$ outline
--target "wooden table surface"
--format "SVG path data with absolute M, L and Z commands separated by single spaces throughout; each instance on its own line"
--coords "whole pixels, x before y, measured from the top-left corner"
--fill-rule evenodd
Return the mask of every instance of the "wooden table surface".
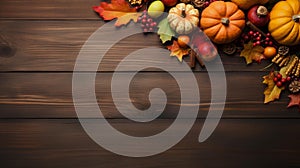
M 243 58 L 236 56 L 221 56 L 226 72 L 228 89 L 225 109 L 221 120 L 215 131 L 209 139 L 202 143 L 198 143 L 198 136 L 209 107 L 211 90 L 207 72 L 198 66 L 193 70 L 198 82 L 201 95 L 200 108 L 196 123 L 188 134 L 182 141 L 166 152 L 154 156 L 143 158 L 132 158 L 117 155 L 107 151 L 95 143 L 84 131 L 77 118 L 72 99 L 72 76 L 75 60 L 83 44 L 92 33 L 104 24 L 93 11 L 91 7 L 99 4 L 100 0 L 0 0 L 0 33 L 1 37 L 0 66 L 0 167 L 173 167 L 300 167 L 300 114 L 297 108 L 285 109 L 289 100 L 286 93 L 282 95 L 280 101 L 275 102 L 268 105 L 263 105 L 263 91 L 265 86 L 261 84 L 263 76 L 269 72 L 258 70 L 266 66 L 268 62 L 246 66 Z M 106 54 L 96 79 L 96 91 L 99 103 L 105 116 L 114 127 L 130 134 L 145 136 L 158 133 L 171 124 L 176 117 L 179 107 L 179 89 L 173 78 L 167 73 L 154 69 L 149 69 L 139 73 L 132 82 L 131 89 L 131 98 L 137 108 L 144 109 L 149 107 L 148 94 L 151 89 L 158 86 L 165 90 L 168 96 L 168 102 L 164 113 L 155 121 L 148 123 L 135 123 L 124 118 L 114 106 L 109 89 L 113 71 L 120 61 L 131 52 L 149 46 L 161 46 L 157 35 L 148 35 L 138 34 L 122 40 Z

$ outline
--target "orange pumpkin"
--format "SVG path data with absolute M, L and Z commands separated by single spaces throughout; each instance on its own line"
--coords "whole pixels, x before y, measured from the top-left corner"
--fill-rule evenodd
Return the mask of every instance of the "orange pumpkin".
M 206 35 L 214 42 L 218 44 L 222 44 L 229 43 L 233 41 L 240 36 L 244 27 L 245 27 L 245 16 L 242 10 L 240 10 L 236 4 L 232 2 L 216 1 L 212 3 L 208 6 L 208 7 L 204 9 L 201 16 L 200 25 Z
M 300 43 L 300 1 L 298 0 L 288 0 L 284 1 L 280 1 L 275 5 L 270 13 L 269 31 L 274 39 L 279 43 L 285 45 L 299 45 Z

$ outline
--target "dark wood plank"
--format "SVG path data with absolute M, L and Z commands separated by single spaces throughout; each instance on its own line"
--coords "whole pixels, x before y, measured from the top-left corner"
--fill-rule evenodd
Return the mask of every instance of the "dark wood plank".
M 93 12 L 92 7 L 100 4 L 100 0 L 69 0 L 42 0 L 38 1 L 34 0 L 24 0 L 20 1 L 16 0 L 0 0 L 0 18 L 3 19 L 88 19 L 99 20 L 98 16 Z
M 204 120 L 197 120 L 194 126 L 185 138 L 179 143 L 167 151 L 161 154 L 144 158 L 134 158 L 119 156 L 105 150 L 92 141 L 83 130 L 77 120 L 49 120 L 45 119 L 41 120 L 26 120 L 0 120 L 0 146 L 1 166 L 6 167 L 109 167 L 198 167 L 299 167 L 300 163 L 299 157 L 300 153 L 299 133 L 300 125 L 299 119 L 240 119 L 227 119 L 221 120 L 218 127 L 209 139 L 202 144 L 197 141 L 198 136 Z M 143 136 L 152 135 L 164 130 L 167 126 L 171 124 L 173 120 L 156 120 L 150 123 L 139 124 L 124 120 L 108 120 L 117 129 L 133 136 Z M 138 144 L 133 144 L 133 150 L 138 150 Z M 96 121 L 86 121 L 92 123 Z
M 1 93 L 0 100 L 1 118 L 63 118 L 76 117 L 72 97 L 72 73 L 0 73 L 1 84 L 0 87 Z M 286 109 L 289 99 L 286 92 L 282 95 L 280 100 L 267 105 L 263 104 L 263 91 L 265 86 L 261 83 L 264 72 L 227 72 L 227 97 L 225 109 L 223 116 L 225 118 L 282 118 L 298 118 L 300 114 L 297 108 Z M 180 104 L 180 93 L 176 80 L 166 73 L 157 73 L 144 72 L 135 76 L 130 85 L 130 92 L 131 100 L 138 109 L 146 109 L 150 106 L 148 98 L 150 90 L 157 87 L 162 88 L 166 93 L 168 100 L 166 108 L 160 118 L 176 118 Z M 102 111 L 107 118 L 124 118 L 118 111 L 113 103 L 111 95 L 111 81 L 112 73 L 98 73 L 96 80 L 96 95 Z M 199 86 L 201 98 L 199 105 L 200 109 L 198 117 L 203 118 L 207 114 L 211 99 L 211 89 L 208 74 L 203 72 L 194 73 Z M 86 101 L 79 104 L 85 106 L 90 106 Z M 127 73 L 123 73 L 122 77 L 127 78 Z M 118 100 L 128 100 L 121 96 Z M 82 88 L 83 95 L 87 88 Z M 187 90 L 192 88 L 183 88 Z
M 73 71 L 75 62 L 79 52 L 82 46 L 91 34 L 101 26 L 104 23 L 100 21 L 65 21 L 61 22 L 57 21 L 1 21 L 0 26 L 0 35 L 2 35 L 4 39 L 0 40 L 9 45 L 3 45 L 2 48 L 8 48 L 12 52 L 5 52 L 1 48 L 0 59 L 0 71 Z M 163 47 L 157 35 L 153 34 L 147 35 L 137 34 L 119 41 L 116 45 L 111 48 L 104 58 L 101 65 L 101 71 L 114 71 L 115 67 L 119 64 L 121 60 L 132 52 L 140 49 L 152 46 L 157 47 Z M 263 61 L 261 65 L 254 64 L 250 66 L 246 66 L 244 59 L 237 56 L 230 56 L 222 55 L 222 61 L 226 71 L 257 71 L 263 68 L 269 64 L 269 61 Z M 87 58 L 86 65 L 88 67 L 96 62 Z M 203 71 L 198 64 L 195 71 Z M 156 71 L 159 69 L 148 69 L 148 71 Z M 170 58 L 170 62 L 176 60 L 176 58 Z M 190 58 L 186 58 L 187 62 Z

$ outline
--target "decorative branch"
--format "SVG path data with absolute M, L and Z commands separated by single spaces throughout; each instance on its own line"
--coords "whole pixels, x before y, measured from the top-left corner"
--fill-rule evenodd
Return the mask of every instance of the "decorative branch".
M 249 21 L 248 22 L 247 20 L 246 25 L 252 29 L 253 30 L 254 30 L 258 32 L 265 37 L 267 37 L 267 35 L 261 30 L 259 28 Z
M 197 60 L 202 68 L 206 66 L 205 65 L 204 63 L 197 53 L 192 49 L 191 49 L 189 53 L 190 59 L 190 67 L 193 68 L 195 67 L 196 61 Z
M 260 29 L 252 23 L 249 21 L 248 22 L 247 20 L 246 25 L 249 27 L 253 30 L 259 32 L 262 36 L 267 37 L 267 35 Z M 278 41 L 274 40 L 272 37 L 268 37 L 271 38 L 274 44 L 278 46 L 280 46 L 280 44 L 276 42 Z

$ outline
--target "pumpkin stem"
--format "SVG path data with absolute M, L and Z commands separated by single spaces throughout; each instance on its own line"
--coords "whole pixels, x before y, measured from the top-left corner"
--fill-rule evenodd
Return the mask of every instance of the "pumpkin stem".
M 181 17 L 182 16 L 184 19 L 186 16 L 185 9 L 182 9 Z
M 291 18 L 296 22 L 300 22 L 300 14 L 296 15 L 295 15 Z
M 225 25 L 229 25 L 230 20 L 227 18 L 222 18 L 221 21 L 221 23 Z
M 268 11 L 266 7 L 264 6 L 260 6 L 256 9 L 258 10 L 256 11 L 258 16 L 266 16 L 268 13 Z

